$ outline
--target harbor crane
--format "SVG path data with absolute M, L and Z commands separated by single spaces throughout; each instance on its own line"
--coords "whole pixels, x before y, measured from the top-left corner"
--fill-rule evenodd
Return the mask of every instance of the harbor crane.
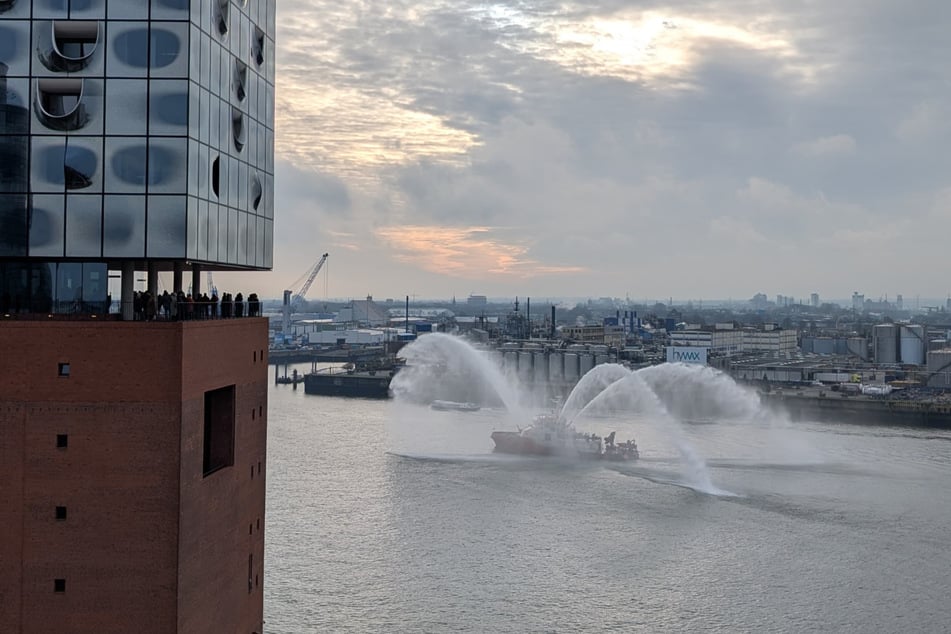
M 299 310 L 305 299 L 306 294 L 326 261 L 329 255 L 328 253 L 324 253 L 310 270 L 306 280 L 296 294 L 291 290 L 284 290 L 283 295 L 283 314 L 282 331 L 285 337 L 289 336 L 290 328 L 290 316 Z

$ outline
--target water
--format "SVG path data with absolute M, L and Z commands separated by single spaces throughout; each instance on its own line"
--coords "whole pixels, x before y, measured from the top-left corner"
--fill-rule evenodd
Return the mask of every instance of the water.
M 273 386 L 270 392 L 265 616 L 267 633 L 334 632 L 389 632 L 946 631 L 951 615 L 947 592 L 951 584 L 951 492 L 951 432 L 789 421 L 766 416 L 749 395 L 719 376 L 687 373 L 668 367 L 617 378 L 640 385 L 577 409 L 575 425 L 582 430 L 636 435 L 643 459 L 633 464 L 580 464 L 491 454 L 491 430 L 514 428 L 511 410 L 485 409 L 475 412 L 434 412 L 414 398 L 380 401 L 311 396 L 287 386 Z M 691 478 L 684 447 L 703 466 L 713 495 Z M 671 399 L 677 385 L 690 387 L 691 398 Z

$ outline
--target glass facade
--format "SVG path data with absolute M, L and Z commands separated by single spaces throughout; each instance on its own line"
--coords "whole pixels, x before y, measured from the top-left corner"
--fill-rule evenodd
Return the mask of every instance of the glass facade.
M 32 298 L 34 293 L 23 294 L 23 280 L 34 280 L 30 267 L 82 266 L 124 261 L 197 264 L 207 269 L 268 269 L 272 266 L 273 194 L 275 0 L 10 0 L 0 2 L 0 263 L 18 271 L 14 295 Z M 51 288 L 58 288 L 59 273 L 53 270 Z

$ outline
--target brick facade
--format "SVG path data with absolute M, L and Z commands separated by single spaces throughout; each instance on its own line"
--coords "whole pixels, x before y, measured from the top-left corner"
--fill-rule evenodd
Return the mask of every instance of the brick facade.
M 0 321 L 0 523 L 4 532 L 0 544 L 0 611 L 3 632 L 75 632 L 79 633 L 262 632 L 263 615 L 263 579 L 267 398 L 267 321 L 261 318 L 199 322 Z M 204 393 L 227 385 L 235 385 L 234 465 L 203 476 Z M 60 376 L 60 363 L 69 363 L 69 376 Z M 57 447 L 58 435 L 66 435 L 67 447 Z M 65 591 L 56 592 L 56 579 L 65 580 Z

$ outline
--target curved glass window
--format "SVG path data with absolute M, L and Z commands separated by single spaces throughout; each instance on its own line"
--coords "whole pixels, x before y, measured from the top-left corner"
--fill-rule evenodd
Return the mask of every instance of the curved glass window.
M 252 46 L 252 56 L 255 62 L 259 67 L 264 63 L 265 33 L 257 27 L 255 27 L 252 37 L 251 48 Z
M 250 188 L 251 205 L 254 211 L 258 210 L 263 197 L 263 187 L 259 175 L 255 173 L 251 176 Z
M 238 152 L 242 151 L 247 141 L 247 132 L 244 120 L 244 114 L 238 109 L 232 106 L 231 119 L 231 123 L 234 146 Z
M 40 59 L 46 67 L 53 71 L 66 72 L 76 72 L 86 67 L 98 45 L 100 36 L 100 22 L 90 21 L 57 20 L 51 23 L 51 49 L 44 54 L 40 55 Z
M 37 79 L 36 106 L 38 118 L 46 127 L 56 130 L 75 130 L 81 128 L 88 120 L 82 100 L 84 83 L 82 79 L 74 78 L 67 79 Z
M 213 21 L 218 32 L 222 35 L 226 34 L 229 30 L 230 16 L 230 0 L 215 0 L 212 5 L 214 10 Z
M 97 170 L 98 158 L 94 151 L 89 148 L 68 141 L 65 151 L 64 162 L 64 174 L 65 188 L 69 190 L 84 189 L 91 187 Z
M 248 69 L 246 64 L 236 58 L 235 60 L 233 80 L 235 95 L 239 101 L 243 101 L 247 95 L 247 87 Z
M 213 194 L 217 197 L 219 197 L 220 185 L 220 157 L 216 157 L 212 163 L 212 177 L 211 181 Z

